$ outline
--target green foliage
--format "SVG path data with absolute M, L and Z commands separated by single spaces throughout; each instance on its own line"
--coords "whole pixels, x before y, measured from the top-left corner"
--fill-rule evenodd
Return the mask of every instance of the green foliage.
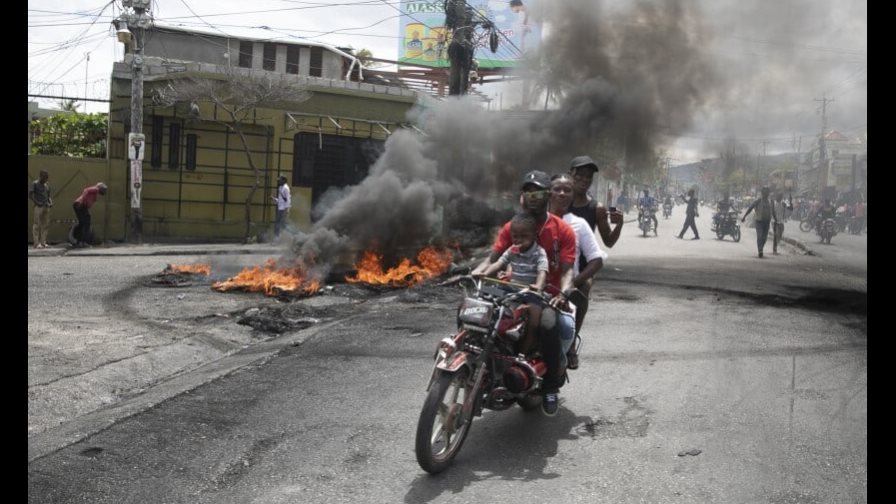
M 98 113 L 92 114 L 75 114 L 58 114 L 45 118 L 35 119 L 30 122 L 30 132 L 32 140 L 31 154 L 49 155 L 84 158 L 83 157 L 106 158 L 107 118 L 105 114 Z

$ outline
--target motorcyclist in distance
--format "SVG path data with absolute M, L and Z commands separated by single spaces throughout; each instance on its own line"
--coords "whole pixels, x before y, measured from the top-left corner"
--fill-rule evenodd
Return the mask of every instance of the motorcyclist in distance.
M 649 195 L 649 190 L 645 189 L 643 190 L 644 196 L 640 198 L 638 203 L 639 211 L 639 222 L 642 217 L 648 216 L 653 220 L 654 226 L 654 232 L 657 236 L 658 220 L 655 213 L 656 211 L 656 202 L 655 198 Z
M 732 209 L 733 205 L 732 203 L 733 199 L 730 199 L 728 193 L 725 193 L 722 199 L 717 202 L 717 210 L 713 217 L 712 231 L 717 231 L 722 220 L 726 217 L 728 212 Z

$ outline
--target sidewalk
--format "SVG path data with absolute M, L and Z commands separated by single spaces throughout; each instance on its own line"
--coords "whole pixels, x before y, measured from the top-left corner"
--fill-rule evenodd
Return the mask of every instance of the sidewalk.
M 262 254 L 279 255 L 285 251 L 286 244 L 264 243 L 247 244 L 237 243 L 190 243 L 186 244 L 166 243 L 132 244 L 126 243 L 112 243 L 88 248 L 73 248 L 68 244 L 56 244 L 44 249 L 36 249 L 28 245 L 28 257 L 61 256 L 145 256 L 168 255 L 210 255 L 233 254 Z

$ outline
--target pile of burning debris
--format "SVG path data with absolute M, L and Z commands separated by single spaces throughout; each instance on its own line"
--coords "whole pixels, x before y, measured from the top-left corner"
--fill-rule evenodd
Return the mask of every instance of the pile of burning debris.
M 383 255 L 370 250 L 366 251 L 354 266 L 354 271 L 328 274 L 327 278 L 316 278 L 313 268 L 306 267 L 301 261 L 289 261 L 269 259 L 262 265 L 245 268 L 236 275 L 225 280 L 212 282 L 210 287 L 219 292 L 243 291 L 260 293 L 283 300 L 297 299 L 311 296 L 319 292 L 327 279 L 333 283 L 344 283 L 362 286 L 377 292 L 410 287 L 453 272 L 455 251 L 446 247 L 430 246 L 418 251 L 415 262 L 408 258 L 400 258 L 394 267 L 385 267 Z M 209 278 L 212 266 L 206 264 L 177 265 L 170 264 L 152 279 L 153 284 L 178 287 L 192 285 L 199 274 Z

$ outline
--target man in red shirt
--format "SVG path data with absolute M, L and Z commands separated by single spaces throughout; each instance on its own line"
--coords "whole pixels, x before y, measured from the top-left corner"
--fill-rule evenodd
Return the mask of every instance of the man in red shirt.
M 74 247 L 89 247 L 90 235 L 91 218 L 89 210 L 96 201 L 99 195 L 105 195 L 107 191 L 107 185 L 102 182 L 100 182 L 95 185 L 86 187 L 78 197 L 74 201 L 73 208 L 78 219 L 78 224 L 74 232 L 75 242 Z
M 530 213 L 537 219 L 537 242 L 546 252 L 549 264 L 547 283 L 545 291 L 553 295 L 550 303 L 554 308 L 567 307 L 567 295 L 573 288 L 573 265 L 576 258 L 576 238 L 574 230 L 562 218 L 548 212 L 550 177 L 542 171 L 532 171 L 525 176 L 521 184 L 521 202 L 523 211 Z M 542 409 L 547 416 L 554 416 L 558 410 L 559 400 L 558 394 L 562 381 L 561 371 L 565 354 L 560 340 L 571 341 L 574 336 L 574 320 L 568 325 L 565 317 L 552 310 L 545 310 L 542 315 L 542 330 L 540 336 L 540 348 L 547 368 L 543 384 L 544 395 Z M 504 251 L 513 245 L 509 221 L 501 229 L 490 254 L 472 273 L 479 274 L 500 258 Z

